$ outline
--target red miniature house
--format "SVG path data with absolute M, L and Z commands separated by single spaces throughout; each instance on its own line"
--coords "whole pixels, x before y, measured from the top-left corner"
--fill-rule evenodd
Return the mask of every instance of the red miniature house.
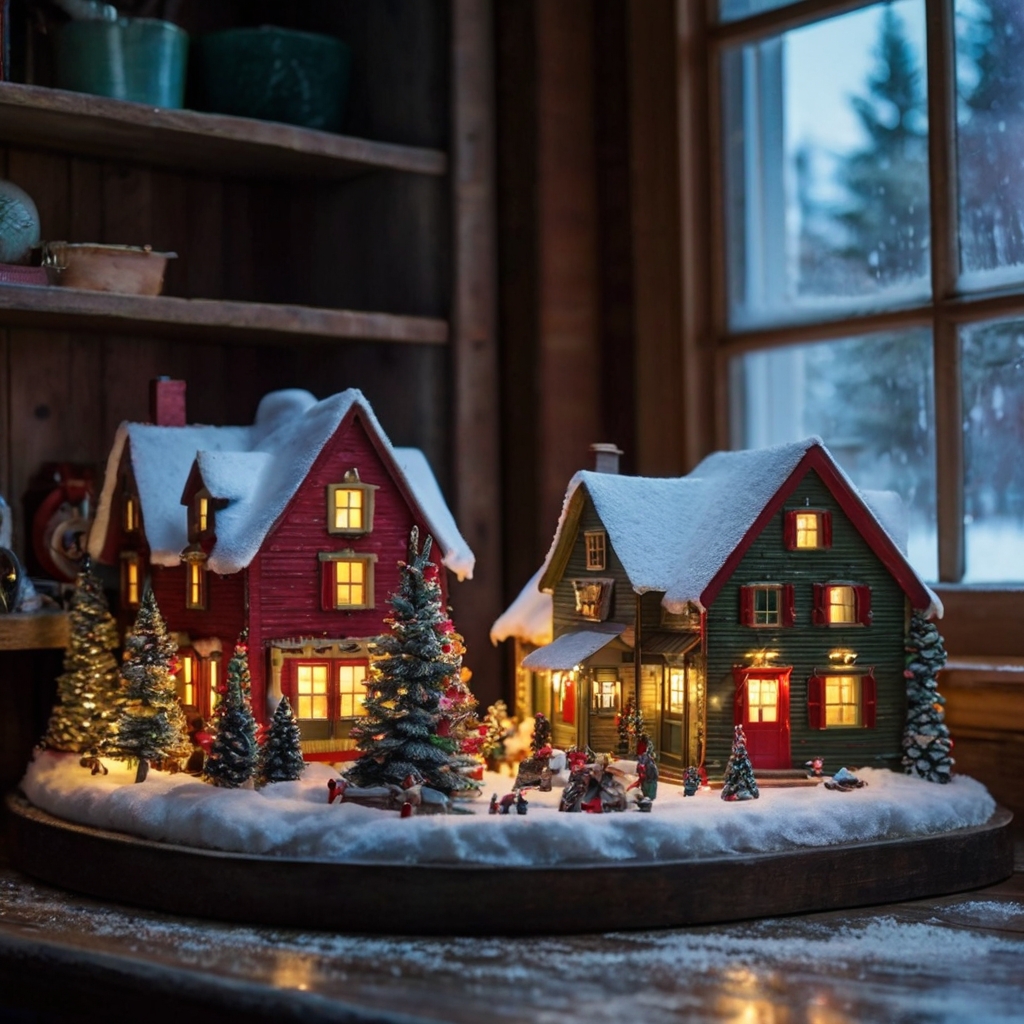
M 179 693 L 191 716 L 211 715 L 235 639 L 245 627 L 249 634 L 253 710 L 263 721 L 286 693 L 300 722 L 306 758 L 338 761 L 352 754 L 349 728 L 361 714 L 374 637 L 385 630 L 388 596 L 396 589 L 412 526 L 433 537 L 435 558 L 462 580 L 472 575 L 474 561 L 425 458 L 416 448 L 393 448 L 362 393 L 352 389 L 319 401 L 306 391 L 288 390 L 265 395 L 252 426 L 184 426 L 183 402 L 154 402 L 154 410 L 171 409 L 171 423 L 121 423 L 111 451 L 89 547 L 94 558 L 120 566 L 122 609 L 137 607 L 147 576 L 180 652 Z M 157 398 L 162 389 L 182 382 L 156 381 Z M 447 578 L 441 574 L 442 597 L 447 600 Z

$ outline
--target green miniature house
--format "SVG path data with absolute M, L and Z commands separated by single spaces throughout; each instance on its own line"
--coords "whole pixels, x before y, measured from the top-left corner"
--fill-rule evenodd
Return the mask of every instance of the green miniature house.
M 648 735 L 669 773 L 694 763 L 719 772 L 728 760 L 734 725 L 743 725 L 753 766 L 759 770 L 790 769 L 820 755 L 831 770 L 847 764 L 898 767 L 906 709 L 904 640 L 911 610 L 941 616 L 941 604 L 906 560 L 901 500 L 892 492 L 859 492 L 817 438 L 767 449 L 713 454 L 685 477 L 660 479 L 621 476 L 613 472 L 579 472 L 570 483 L 548 560 L 491 632 L 494 639 L 517 638 L 517 713 L 550 716 L 556 745 L 614 750 L 621 745 L 617 719 L 631 698 L 639 705 Z M 551 640 L 538 626 L 550 606 Z

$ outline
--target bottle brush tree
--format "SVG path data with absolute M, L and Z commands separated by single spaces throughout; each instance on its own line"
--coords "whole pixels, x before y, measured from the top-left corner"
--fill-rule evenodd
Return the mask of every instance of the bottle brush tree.
M 52 712 L 43 741 L 46 748 L 95 756 L 107 752 L 113 740 L 122 698 L 118 664 L 113 652 L 119 645 L 118 631 L 99 581 L 87 555 L 81 563 L 70 608 L 70 642 L 64 657 L 63 672 L 57 679 L 57 702 Z
M 136 783 L 144 781 L 151 764 L 169 764 L 186 759 L 191 750 L 184 713 L 178 700 L 174 675 L 177 664 L 177 644 L 169 634 L 152 591 L 147 588 L 134 624 L 126 637 L 121 674 L 124 686 L 124 703 L 119 715 L 116 744 L 110 753 L 137 763 Z
M 942 638 L 934 624 L 916 612 L 912 615 L 905 646 L 907 655 L 904 675 L 907 681 L 907 716 L 903 740 L 903 764 L 905 772 L 939 784 L 949 782 L 953 774 L 952 741 L 944 719 L 944 699 L 937 690 L 937 675 L 947 660 Z
M 244 632 L 236 643 L 226 671 L 226 693 L 216 708 L 214 716 L 214 736 L 204 766 L 204 777 L 218 787 L 238 788 L 255 778 L 259 757 L 256 724 L 245 688 L 249 676 L 247 636 Z
M 276 709 L 260 753 L 258 780 L 260 786 L 278 782 L 298 780 L 305 768 L 301 746 L 301 734 L 287 696 L 283 696 Z
M 437 733 L 442 714 L 440 706 L 452 676 L 452 659 L 443 649 L 449 637 L 450 621 L 443 610 L 437 573 L 429 559 L 431 540 L 427 537 L 420 551 L 417 528 L 412 528 L 407 562 L 400 563 L 401 576 L 398 590 L 390 598 L 392 614 L 385 620 L 391 631 L 377 637 L 374 642 L 377 652 L 365 702 L 367 717 L 355 725 L 350 733 L 363 753 L 348 771 L 348 779 L 361 787 L 403 783 L 407 777 L 421 778 L 428 786 L 446 793 L 469 788 L 469 782 L 459 773 L 457 759 L 446 747 L 451 746 Z
M 721 798 L 725 800 L 746 800 L 759 798 L 759 789 L 754 776 L 753 767 L 747 752 L 745 735 L 741 726 L 737 724 L 734 728 L 734 737 L 731 754 L 727 764 Z

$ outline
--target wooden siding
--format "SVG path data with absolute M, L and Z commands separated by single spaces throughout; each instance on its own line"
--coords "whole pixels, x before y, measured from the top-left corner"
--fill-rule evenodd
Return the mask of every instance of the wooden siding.
M 152 588 L 165 621 L 172 632 L 186 632 L 194 639 L 218 637 L 223 641 L 225 652 L 229 651 L 245 624 L 245 594 L 244 577 L 242 573 L 224 576 L 211 572 L 206 573 L 207 610 L 189 609 L 185 607 L 186 584 L 186 569 L 184 564 L 172 567 L 152 566 L 150 570 Z
M 764 649 L 779 651 L 774 666 L 792 665 L 790 700 L 792 765 L 798 767 L 815 755 L 822 755 L 829 773 L 843 766 L 897 766 L 905 717 L 904 640 L 906 620 L 906 599 L 900 588 L 838 506 L 816 473 L 810 472 L 795 489 L 783 509 L 805 505 L 833 512 L 833 543 L 830 550 L 789 552 L 782 543 L 784 510 L 777 513 L 751 547 L 708 611 L 708 740 L 707 765 L 711 776 L 720 775 L 730 754 L 735 687 L 732 666 L 748 663 L 747 652 Z M 840 647 L 857 651 L 857 669 L 873 667 L 877 682 L 877 727 L 816 730 L 807 727 L 807 680 L 816 670 L 829 666 L 828 651 Z M 831 581 L 856 582 L 871 587 L 873 619 L 870 626 L 813 626 L 811 622 L 813 584 Z M 796 625 L 787 629 L 753 629 L 739 625 L 739 587 L 756 582 L 790 583 L 795 586 Z
M 559 636 L 569 630 L 581 628 L 589 622 L 576 612 L 574 591 L 572 583 L 573 579 L 606 578 L 614 580 L 613 600 L 606 621 L 633 624 L 636 610 L 636 596 L 609 537 L 606 541 L 606 569 L 599 571 L 587 570 L 584 533 L 590 530 L 605 530 L 590 497 L 583 486 L 584 499 L 578 527 L 564 573 L 555 588 L 553 596 L 553 612 L 554 636 Z

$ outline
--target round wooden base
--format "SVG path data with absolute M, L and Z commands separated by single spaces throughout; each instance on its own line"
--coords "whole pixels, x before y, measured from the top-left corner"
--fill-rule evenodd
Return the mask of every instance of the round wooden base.
M 337 863 L 216 852 L 155 842 L 72 824 L 51 816 L 14 794 L 8 796 L 11 863 L 40 880 L 100 898 L 173 913 L 245 923 L 343 931 L 430 935 L 556 934 L 708 924 L 749 918 L 845 908 L 940 895 L 992 884 L 1012 874 L 1011 813 L 1000 808 L 984 826 L 916 838 L 689 861 L 525 868 Z

